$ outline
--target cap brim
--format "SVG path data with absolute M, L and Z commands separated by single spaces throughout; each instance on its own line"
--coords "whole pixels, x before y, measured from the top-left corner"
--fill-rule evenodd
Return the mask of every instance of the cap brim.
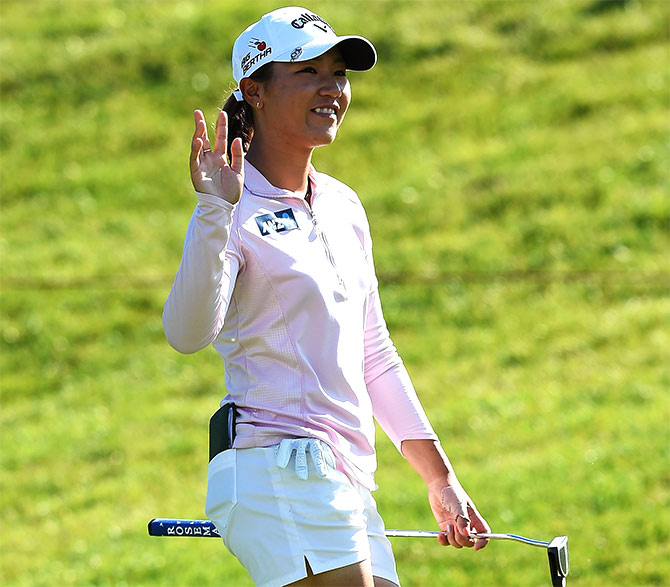
M 339 48 L 345 61 L 346 68 L 350 70 L 361 71 L 365 71 L 371 69 L 375 64 L 377 60 L 377 53 L 372 43 L 363 37 L 357 36 L 341 36 L 333 41 L 326 43 L 309 43 L 303 46 L 299 57 L 292 59 L 288 54 L 276 57 L 273 61 L 284 62 L 300 62 L 315 58 L 323 54 L 335 46 Z
M 375 48 L 367 39 L 357 36 L 340 37 L 341 40 L 333 46 L 339 47 L 345 60 L 347 69 L 359 71 L 365 71 L 370 69 L 376 64 L 377 58 L 377 54 Z

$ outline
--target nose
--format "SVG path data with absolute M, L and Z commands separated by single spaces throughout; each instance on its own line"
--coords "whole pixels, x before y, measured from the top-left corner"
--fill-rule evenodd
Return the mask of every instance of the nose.
M 321 95 L 339 98 L 344 92 L 347 81 L 346 77 L 329 75 L 324 77 L 319 92 Z

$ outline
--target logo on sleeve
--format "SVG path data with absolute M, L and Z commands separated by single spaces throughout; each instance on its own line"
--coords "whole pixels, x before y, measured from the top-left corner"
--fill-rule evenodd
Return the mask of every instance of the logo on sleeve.
M 273 232 L 278 233 L 293 230 L 299 228 L 292 209 L 288 208 L 280 211 L 255 217 L 256 222 L 262 236 L 266 236 Z

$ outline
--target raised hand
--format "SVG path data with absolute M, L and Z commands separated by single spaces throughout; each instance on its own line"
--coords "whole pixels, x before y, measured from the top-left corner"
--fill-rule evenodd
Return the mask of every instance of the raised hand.
M 219 197 L 233 204 L 239 201 L 244 183 L 244 157 L 241 138 L 237 137 L 232 143 L 229 163 L 227 153 L 227 142 L 228 124 L 227 115 L 223 110 L 219 115 L 217 122 L 214 150 L 211 150 L 205 119 L 202 111 L 195 109 L 194 113 L 196 126 L 192 142 L 190 158 L 190 172 L 193 185 L 197 191 Z

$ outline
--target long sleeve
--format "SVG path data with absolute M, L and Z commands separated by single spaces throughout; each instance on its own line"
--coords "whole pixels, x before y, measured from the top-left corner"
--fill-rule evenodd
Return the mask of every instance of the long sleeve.
M 416 439 L 438 439 L 430 424 L 412 383 L 406 368 L 392 341 L 383 315 L 372 253 L 372 241 L 366 219 L 362 235 L 362 242 L 366 256 L 368 269 L 371 273 L 371 286 L 368 297 L 365 331 L 365 359 L 364 372 L 366 385 L 372 402 L 374 416 L 399 451 L 403 440 Z
M 378 291 L 376 286 L 370 294 L 365 339 L 366 358 L 365 363 L 365 376 L 367 388 L 372 402 L 374 416 L 399 451 L 403 440 L 414 439 L 425 439 L 438 440 L 433 430 L 417 395 L 405 366 L 390 338 L 382 312 Z
M 183 353 L 193 353 L 212 343 L 221 330 L 234 287 L 237 274 L 242 264 L 242 258 L 231 239 L 231 233 L 234 205 L 209 194 L 196 193 L 198 201 L 187 230 L 181 263 L 163 311 L 163 326 L 168 341 L 173 348 Z

